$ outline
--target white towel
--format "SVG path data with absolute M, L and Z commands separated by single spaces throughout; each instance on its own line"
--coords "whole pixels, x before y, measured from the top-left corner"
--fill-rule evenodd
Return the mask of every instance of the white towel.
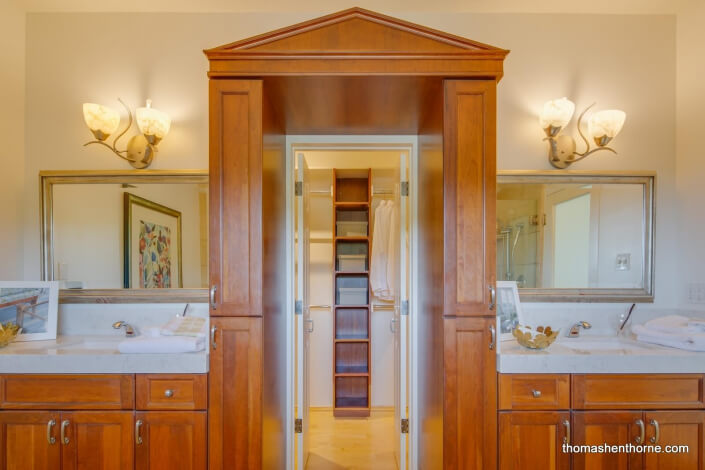
M 666 346 L 681 349 L 693 351 L 705 351 L 705 333 L 682 332 L 678 333 L 668 333 L 663 331 L 659 331 L 649 328 L 645 325 L 636 325 L 632 327 L 632 332 L 636 334 L 636 340 L 638 341 Z
M 387 267 L 388 260 L 389 230 L 390 219 L 388 205 L 392 203 L 383 199 L 377 208 L 374 215 L 374 224 L 372 242 L 372 252 L 370 258 L 370 283 L 373 294 L 377 297 L 382 299 L 388 296 Z
M 667 315 L 650 320 L 645 323 L 644 327 L 657 332 L 661 332 L 678 334 L 685 333 L 696 333 L 701 332 L 705 333 L 705 322 L 679 315 Z
M 118 347 L 119 353 L 129 354 L 152 353 L 152 354 L 171 353 L 186 353 L 203 351 L 205 348 L 205 337 L 163 336 L 156 337 L 143 335 L 136 338 L 127 339 L 119 343 Z

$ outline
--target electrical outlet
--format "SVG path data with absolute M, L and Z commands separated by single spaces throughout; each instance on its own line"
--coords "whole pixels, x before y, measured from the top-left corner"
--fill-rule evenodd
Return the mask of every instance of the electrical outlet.
M 688 297 L 689 303 L 694 304 L 705 304 L 705 283 L 688 283 Z
M 631 253 L 619 253 L 616 257 L 615 266 L 615 270 L 620 271 L 629 271 L 631 268 Z

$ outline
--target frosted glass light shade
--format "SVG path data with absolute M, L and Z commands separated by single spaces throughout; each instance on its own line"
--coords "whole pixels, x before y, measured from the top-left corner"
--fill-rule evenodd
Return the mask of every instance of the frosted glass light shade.
M 139 129 L 152 144 L 156 144 L 169 132 L 171 120 L 168 114 L 151 107 L 151 100 L 147 100 L 146 107 L 137 108 L 136 113 L 136 119 Z
M 85 123 L 99 140 L 103 140 L 116 131 L 120 122 L 120 116 L 118 112 L 111 108 L 101 105 L 93 103 L 83 103 L 83 114 Z
M 626 113 L 620 110 L 605 110 L 594 113 L 590 118 L 588 122 L 588 131 L 590 136 L 594 139 L 599 139 L 605 137 L 612 139 L 619 133 L 622 128 L 626 118 Z
M 563 98 L 552 100 L 545 103 L 542 111 L 539 117 L 539 121 L 542 129 L 545 129 L 549 127 L 562 128 L 569 123 L 573 115 L 575 108 L 574 103 L 564 97 Z

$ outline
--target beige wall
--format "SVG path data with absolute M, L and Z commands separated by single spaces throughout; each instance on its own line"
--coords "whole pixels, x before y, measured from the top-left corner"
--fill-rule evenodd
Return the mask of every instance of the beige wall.
M 674 285 L 676 234 L 675 195 L 675 20 L 674 16 L 485 14 L 445 13 L 410 14 L 387 12 L 412 21 L 513 50 L 506 62 L 506 75 L 499 87 L 498 167 L 502 169 L 549 169 L 545 156 L 546 149 L 535 115 L 544 100 L 567 95 L 581 108 L 597 100 L 599 107 L 618 107 L 629 113 L 626 127 L 615 143 L 620 155 L 595 155 L 574 168 L 579 169 L 633 170 L 642 169 L 658 171 L 657 283 L 657 303 L 673 304 L 676 300 Z M 116 96 L 135 106 L 152 97 L 155 107 L 168 111 L 173 117 L 172 131 L 160 146 L 153 168 L 207 168 L 207 61 L 200 50 L 316 16 L 304 13 L 274 14 L 71 14 L 29 14 L 27 18 L 27 118 L 33 129 L 42 129 L 42 139 L 27 139 L 25 246 L 25 278 L 38 276 L 36 174 L 41 169 L 115 169 L 127 166 L 102 148 L 80 147 L 91 136 L 82 121 L 80 105 L 86 100 L 116 105 Z
M 22 192 L 24 181 L 24 103 L 25 77 L 25 14 L 16 4 L 14 0 L 4 0 L 0 5 L 0 85 L 0 143 L 0 219 L 0 280 L 19 279 L 23 276 L 22 251 Z
M 705 218 L 703 184 L 705 176 L 705 152 L 703 148 L 703 113 L 705 106 L 705 87 L 702 82 L 705 75 L 705 52 L 703 48 L 705 44 L 705 2 L 693 0 L 688 2 L 678 18 L 678 28 L 677 41 L 678 45 L 677 66 L 678 85 L 677 104 L 677 157 L 676 162 L 679 203 L 680 259 L 678 271 L 679 285 L 678 294 L 682 303 L 687 304 L 693 303 L 688 295 L 690 283 L 698 283 L 701 291 L 705 291 Z M 705 303 L 704 299 L 700 301 L 700 308 Z

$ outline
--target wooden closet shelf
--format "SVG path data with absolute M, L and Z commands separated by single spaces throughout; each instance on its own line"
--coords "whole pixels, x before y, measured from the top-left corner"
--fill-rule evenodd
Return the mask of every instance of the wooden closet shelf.
M 370 341 L 369 338 L 336 338 L 334 341 L 337 343 L 366 343 Z
M 371 373 L 367 372 L 347 372 L 343 373 L 334 373 L 335 377 L 369 377 Z
M 370 271 L 364 270 L 366 271 L 335 271 L 336 276 L 337 275 L 368 275 Z
M 365 242 L 369 240 L 369 237 L 365 236 L 336 236 L 334 241 L 365 241 Z
M 371 204 L 370 203 L 369 201 L 359 201 L 354 202 L 346 201 L 334 201 L 334 205 L 338 207 L 367 207 Z

